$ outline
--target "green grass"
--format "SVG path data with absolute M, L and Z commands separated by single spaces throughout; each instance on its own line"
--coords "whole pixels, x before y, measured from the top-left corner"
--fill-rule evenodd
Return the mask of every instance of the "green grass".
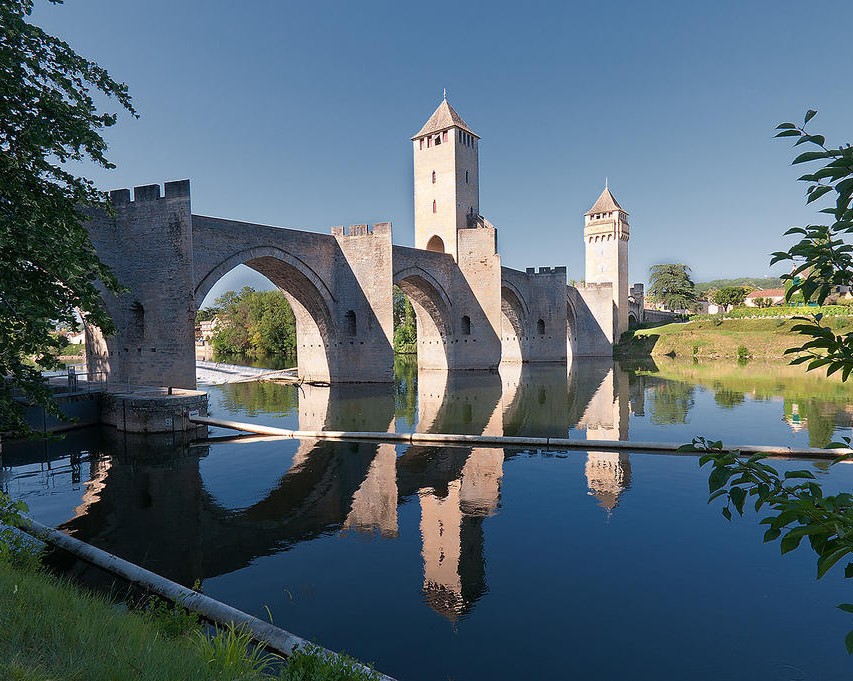
M 324 656 L 317 648 L 309 646 L 305 649 L 296 649 L 288 660 L 287 665 L 283 670 L 280 678 L 286 681 L 374 681 L 380 677 L 376 672 L 361 667 L 358 662 L 344 655 L 340 655 L 333 657 Z
M 196 640 L 197 635 L 169 636 L 154 617 L 117 607 L 104 598 L 84 591 L 65 580 L 0 562 L 0 612 L 2 616 L 2 635 L 0 639 L 0 679 L 59 679 L 70 681 L 136 679 L 141 681 L 171 679 L 202 680 L 263 679 L 263 673 L 248 671 L 244 665 L 227 665 L 221 660 L 209 656 Z
M 674 323 L 655 327 L 638 329 L 625 333 L 615 349 L 616 356 L 624 358 L 647 356 L 660 357 L 734 358 L 745 357 L 788 361 L 783 354 L 786 349 L 801 345 L 806 338 L 790 330 L 796 321 L 788 319 L 758 318 L 754 319 L 722 319 L 718 317 L 703 317 L 684 323 Z M 838 333 L 853 331 L 853 317 L 835 317 L 827 321 L 831 328 Z
M 287 662 L 254 644 L 249 634 L 234 625 L 218 628 L 212 637 L 204 630 L 197 617 L 179 607 L 175 608 L 158 599 L 150 599 L 143 608 L 128 611 L 126 607 L 84 590 L 67 580 L 43 572 L 23 551 L 14 562 L 0 559 L 0 679 L 14 681 L 70 681 L 111 680 L 160 681 L 165 680 L 258 681 L 279 678 L 291 681 L 373 681 L 379 674 L 366 670 L 356 661 L 345 656 L 327 657 L 313 647 L 297 651 Z
M 0 491 L 0 679 L 20 681 L 58 679 L 73 681 L 134 679 L 140 681 L 167 679 L 231 681 L 259 681 L 277 674 L 292 681 L 371 681 L 379 676 L 348 657 L 326 654 L 313 646 L 298 651 L 285 663 L 281 657 L 268 653 L 263 645 L 256 645 L 248 631 L 232 624 L 215 630 L 212 636 L 205 630 L 198 615 L 151 595 L 132 610 L 73 584 L 70 580 L 49 574 L 41 568 L 40 545 L 16 529 L 27 506 Z

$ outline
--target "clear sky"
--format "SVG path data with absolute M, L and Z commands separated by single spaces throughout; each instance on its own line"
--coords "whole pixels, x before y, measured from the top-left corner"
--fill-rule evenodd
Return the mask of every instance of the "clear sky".
M 631 218 L 630 277 L 645 282 L 650 264 L 687 262 L 697 280 L 770 273 L 768 253 L 784 246 L 783 230 L 815 219 L 815 210 L 806 208 L 789 142 L 771 139 L 777 122 L 800 119 L 808 107 L 820 110 L 811 126 L 836 145 L 853 141 L 853 57 L 850 51 L 851 2 L 787 1 L 643 2 L 319 2 L 184 0 L 70 0 L 58 7 L 36 0 L 35 21 L 128 84 L 142 118 L 123 117 L 107 134 L 114 171 L 88 171 L 105 190 L 190 177 L 194 213 L 325 232 L 333 225 L 392 220 L 395 243 L 413 244 L 411 138 L 438 105 L 445 86 L 451 103 L 480 136 L 481 212 L 498 228 L 503 264 L 514 267 L 566 264 L 571 278 L 583 279 L 582 215 L 600 194 L 605 180 Z M 242 286 L 243 276 L 222 281 L 225 288 Z

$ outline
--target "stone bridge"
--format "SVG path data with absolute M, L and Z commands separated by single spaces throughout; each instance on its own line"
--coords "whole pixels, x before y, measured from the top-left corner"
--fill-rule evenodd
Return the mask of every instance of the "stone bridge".
M 192 214 L 189 180 L 160 185 L 156 184 L 111 192 L 115 215 L 94 215 L 88 225 L 92 241 L 101 259 L 112 268 L 127 291 L 119 295 L 104 294 L 104 303 L 116 323 L 117 334 L 107 337 L 95 328 L 87 328 L 87 355 L 90 371 L 102 371 L 112 380 L 134 384 L 195 388 L 195 315 L 207 293 L 221 277 L 242 263 L 264 275 L 285 294 L 296 316 L 299 374 L 306 379 L 336 382 L 385 382 L 393 380 L 393 284 L 397 284 L 411 299 L 417 318 L 419 367 L 434 369 L 467 370 L 495 369 L 501 362 L 565 362 L 573 356 L 610 357 L 617 326 L 612 283 L 599 283 L 576 288 L 567 285 L 565 267 L 514 270 L 501 266 L 496 230 L 486 222 L 458 232 L 456 259 L 451 254 L 393 245 L 390 223 L 332 228 L 330 235 Z

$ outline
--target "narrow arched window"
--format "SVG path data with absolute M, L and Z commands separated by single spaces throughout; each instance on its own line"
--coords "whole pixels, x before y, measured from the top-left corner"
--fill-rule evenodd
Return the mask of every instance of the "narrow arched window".
M 471 321 L 469 316 L 464 315 L 461 320 L 461 331 L 462 335 L 471 335 Z
M 539 319 L 537 322 L 537 332 L 540 336 L 545 334 L 545 323 L 543 319 Z
M 434 171 L 432 171 L 432 183 L 435 184 L 436 182 L 436 172 Z
M 419 141 L 419 149 L 422 150 L 424 146 L 424 140 L 422 137 Z
M 348 336 L 353 337 L 357 335 L 357 324 L 356 315 L 353 310 L 350 310 L 345 314 L 346 330 Z
M 145 313 L 144 306 L 138 301 L 134 301 L 129 308 L 131 313 L 128 328 L 128 338 L 132 340 L 140 340 L 144 338 L 145 332 Z
M 432 212 L 435 213 L 437 212 L 437 204 L 435 199 L 433 202 L 432 208 Z

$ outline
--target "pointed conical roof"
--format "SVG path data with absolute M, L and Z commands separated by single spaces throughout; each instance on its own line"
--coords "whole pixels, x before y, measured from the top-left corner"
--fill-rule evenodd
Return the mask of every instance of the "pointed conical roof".
M 427 135 L 445 130 L 451 127 L 456 127 L 465 131 L 479 139 L 479 136 L 471 130 L 462 118 L 453 108 L 445 97 L 435 111 L 417 134 L 411 138 L 414 140 Z
M 606 213 L 618 210 L 624 212 L 624 210 L 616 200 L 606 185 L 600 196 L 590 210 L 585 215 L 590 215 L 600 213 Z

